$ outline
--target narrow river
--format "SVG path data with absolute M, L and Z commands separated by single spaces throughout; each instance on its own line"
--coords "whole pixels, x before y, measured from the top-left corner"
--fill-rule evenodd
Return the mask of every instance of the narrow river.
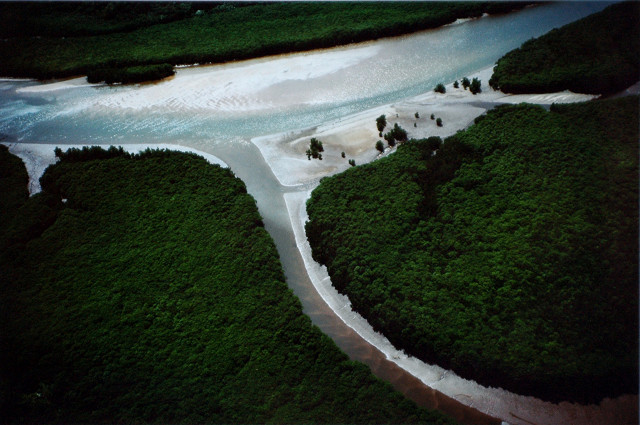
M 491 65 L 506 52 L 517 47 L 524 41 L 604 8 L 608 3 L 584 2 L 563 2 L 530 8 L 510 14 L 461 22 L 436 30 L 338 48 L 212 66 L 180 68 L 174 78 L 157 84 L 119 87 L 91 86 L 79 83 L 43 84 L 31 81 L 0 80 L 0 136 L 4 142 L 27 143 L 78 144 L 169 143 L 193 148 L 216 156 L 226 162 L 255 198 L 266 227 L 276 243 L 289 286 L 300 299 L 305 313 L 352 358 L 368 364 L 373 372 L 422 405 L 440 409 L 466 423 L 501 423 L 498 419 L 483 414 L 427 387 L 409 373 L 400 368 L 343 322 L 320 297 L 311 282 L 297 246 L 283 194 L 309 190 L 307 186 L 282 186 L 259 150 L 251 141 L 253 137 L 308 128 L 349 115 L 430 91 L 439 82 L 448 83 Z

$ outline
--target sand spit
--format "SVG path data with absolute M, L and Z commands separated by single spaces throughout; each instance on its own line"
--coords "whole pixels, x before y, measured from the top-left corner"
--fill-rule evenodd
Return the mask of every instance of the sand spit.
M 314 127 L 254 138 L 250 140 L 258 147 L 277 178 L 282 185 L 290 187 L 309 184 L 323 177 L 343 171 L 349 167 L 348 160 L 353 158 L 357 164 L 367 163 L 378 157 L 379 152 L 375 150 L 375 145 L 378 140 L 382 140 L 386 147 L 386 142 L 378 133 L 375 119 L 384 113 L 388 123 L 383 133 L 397 124 L 406 130 L 410 138 L 425 138 L 431 136 L 447 137 L 469 126 L 477 116 L 484 114 L 488 107 L 476 106 L 485 104 L 489 105 L 505 103 L 515 104 L 524 102 L 546 105 L 554 103 L 570 103 L 591 100 L 598 96 L 572 93 L 568 91 L 548 94 L 512 95 L 493 90 L 487 85 L 493 68 L 487 68 L 468 76 L 469 79 L 478 78 L 482 81 L 482 93 L 475 95 L 462 88 L 455 89 L 452 82 L 446 86 L 446 93 L 442 94 L 431 91 L 399 102 L 378 107 Z M 308 160 L 305 154 L 311 138 L 316 138 L 324 143 L 323 160 Z M 436 118 L 441 118 L 443 123 L 442 127 L 437 126 Z M 345 152 L 345 159 L 340 155 Z M 417 112 L 420 118 L 414 117 Z
M 3 143 L 8 147 L 10 152 L 22 159 L 26 166 L 29 177 L 29 191 L 30 195 L 40 192 L 41 188 L 39 180 L 48 166 L 57 162 L 54 152 L 55 147 L 59 147 L 64 150 L 72 148 L 81 148 L 87 146 L 96 146 L 91 144 L 81 145 L 66 145 L 23 143 Z M 213 155 L 204 152 L 178 145 L 164 144 L 124 144 L 120 145 L 125 151 L 133 154 L 141 152 L 147 149 L 166 149 L 176 151 L 194 153 L 203 157 L 211 164 L 217 164 L 223 167 L 228 167 L 225 162 Z M 107 145 L 100 145 L 100 147 L 107 149 Z

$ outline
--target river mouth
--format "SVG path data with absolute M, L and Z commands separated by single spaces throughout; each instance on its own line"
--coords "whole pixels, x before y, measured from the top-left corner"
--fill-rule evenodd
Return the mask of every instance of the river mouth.
M 327 50 L 222 65 L 179 69 L 175 78 L 158 84 L 120 87 L 90 86 L 79 80 L 48 85 L 15 81 L 0 81 L 0 133 L 8 134 L 15 143 L 86 144 L 169 143 L 197 149 L 222 159 L 245 183 L 250 194 L 255 198 L 266 228 L 276 243 L 289 286 L 300 299 L 305 313 L 353 359 L 363 361 L 379 376 L 425 407 L 440 409 L 464 423 L 500 423 L 496 416 L 511 423 L 568 423 L 612 423 L 595 413 L 579 411 L 579 407 L 534 403 L 526 397 L 511 399 L 498 415 L 490 398 L 503 393 L 465 395 L 450 390 L 450 397 L 427 386 L 351 328 L 327 305 L 311 280 L 297 242 L 287 199 L 296 198 L 298 207 L 304 204 L 304 198 L 321 177 L 348 169 L 347 159 L 354 158 L 358 164 L 373 160 L 378 153 L 372 148 L 377 138 L 375 116 L 384 113 L 411 131 L 412 116 L 418 109 L 425 121 L 432 109 L 444 114 L 445 126 L 443 130 L 421 124 L 416 130 L 439 136 L 465 126 L 491 106 L 462 99 L 458 102 L 433 95 L 432 88 L 437 82 L 447 83 L 481 70 L 484 85 L 488 79 L 485 75 L 496 59 L 525 40 L 605 7 L 604 3 L 547 5 L 497 17 L 487 17 L 419 34 Z M 321 134 L 330 150 L 323 163 L 309 161 L 299 149 L 313 134 Z M 632 398 L 608 409 L 629 409 Z M 339 136 L 351 128 L 359 128 L 352 138 Z M 461 108 L 468 108 L 465 116 L 458 116 Z M 542 410 L 554 411 L 543 418 Z M 578 419 L 565 421 L 571 414 Z M 340 158 L 344 150 L 348 158 Z

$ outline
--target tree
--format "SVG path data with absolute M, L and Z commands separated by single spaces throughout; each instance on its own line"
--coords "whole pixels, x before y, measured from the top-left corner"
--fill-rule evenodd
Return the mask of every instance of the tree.
M 312 150 L 316 150 L 319 152 L 323 152 L 324 150 L 322 142 L 316 139 L 317 138 L 312 138 L 310 141 L 310 146 Z
M 459 84 L 457 80 L 455 82 L 454 80 L 453 87 L 457 89 L 458 87 L 459 89 Z
M 395 139 L 399 141 L 404 142 L 408 140 L 408 137 L 407 132 L 396 123 L 395 122 L 394 129 L 393 128 L 394 132 Z
M 444 85 L 441 83 L 439 83 L 434 89 L 435 92 L 442 93 L 442 94 L 446 93 L 446 89 Z
M 416 113 L 414 115 L 416 119 L 420 119 L 418 118 L 420 117 L 418 112 L 414 112 Z
M 375 146 L 378 151 L 383 152 L 384 150 L 384 145 L 382 141 L 380 140 L 378 140 Z
M 389 146 L 391 147 L 395 146 L 396 142 L 392 132 L 391 130 L 384 135 L 384 139 L 388 142 Z
M 344 151 L 342 152 L 341 153 L 341 157 L 344 158 L 346 157 L 346 155 Z
M 481 92 L 481 81 L 477 78 L 473 78 L 472 83 L 471 81 L 470 89 L 471 93 L 475 95 L 476 94 Z
M 324 151 L 323 145 L 322 142 L 315 138 L 311 138 L 310 143 L 310 148 L 306 150 L 306 154 L 308 158 L 310 161 L 312 157 L 317 159 L 322 160 L 322 155 L 319 153 Z
M 436 123 L 438 127 L 442 127 L 443 125 L 442 120 L 441 118 L 437 118 L 436 121 Z
M 386 120 L 386 116 L 384 114 L 376 118 L 376 122 L 377 128 L 380 133 L 383 131 L 386 126 L 387 122 Z
M 466 77 L 465 76 L 462 80 L 462 85 L 465 90 L 470 86 L 470 80 Z
M 434 120 L 435 119 L 435 115 L 433 114 L 431 114 L 430 117 L 431 120 Z
M 356 165 L 355 161 L 354 159 L 350 159 L 349 162 L 349 163 L 352 167 Z

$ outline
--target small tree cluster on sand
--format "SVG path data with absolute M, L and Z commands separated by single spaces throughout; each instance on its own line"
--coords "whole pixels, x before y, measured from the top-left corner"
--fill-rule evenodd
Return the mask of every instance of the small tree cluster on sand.
M 322 160 L 322 156 L 321 154 L 324 150 L 322 142 L 318 140 L 315 138 L 311 138 L 310 143 L 310 147 L 311 148 L 307 149 L 306 154 L 308 158 L 310 161 L 312 157 L 317 159 Z

